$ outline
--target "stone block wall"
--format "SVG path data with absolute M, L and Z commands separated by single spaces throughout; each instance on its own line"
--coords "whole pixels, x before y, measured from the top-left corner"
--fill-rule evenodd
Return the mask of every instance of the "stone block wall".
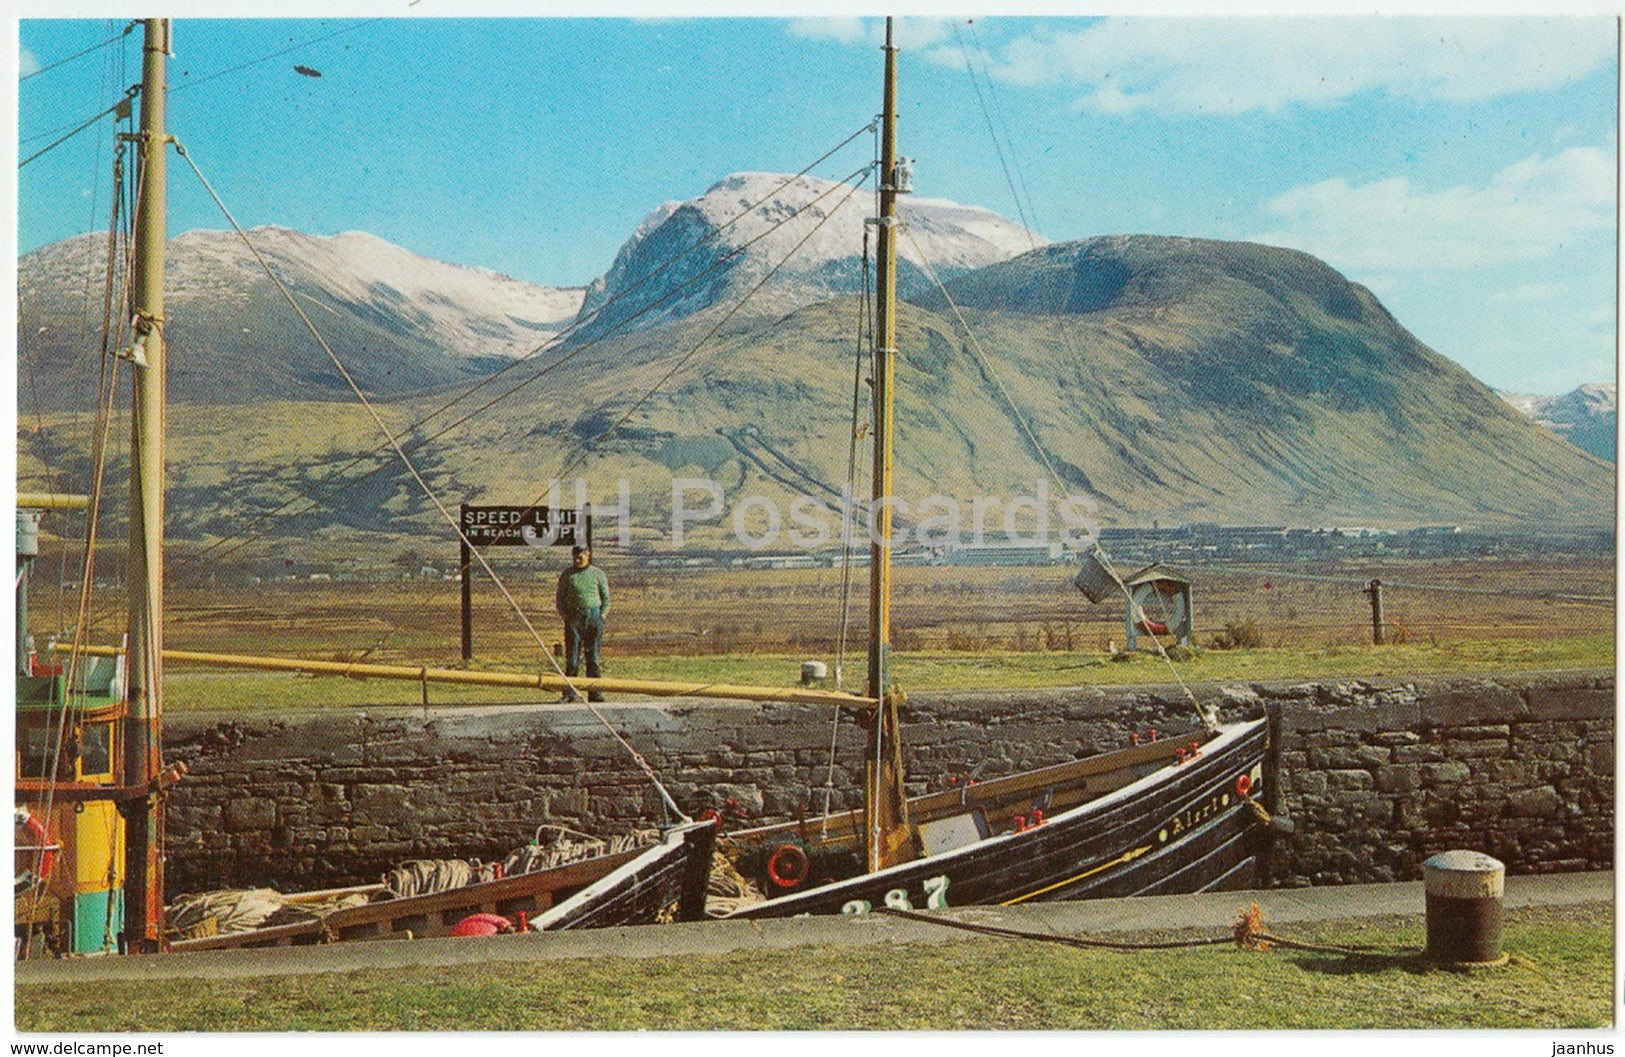
M 579 708 L 546 707 L 381 714 L 311 714 L 268 721 L 172 716 L 166 728 L 166 759 L 186 759 L 192 772 L 170 795 L 166 820 L 169 892 L 261 883 L 288 890 L 370 881 L 395 861 L 416 857 L 499 858 L 545 823 L 606 835 L 659 823 L 663 804 L 649 777 L 591 713 Z M 1519 873 L 1611 867 L 1613 833 L 1614 700 L 1612 672 L 1575 672 L 1538 675 L 1195 687 L 1200 700 L 1220 703 L 1227 719 L 1259 714 L 1267 701 L 1281 705 L 1282 804 L 1298 830 L 1279 844 L 1274 879 L 1283 886 L 1415 879 L 1426 856 L 1453 846 L 1486 851 Z M 609 706 L 608 715 L 687 813 L 734 799 L 754 822 L 820 813 L 827 790 L 834 810 L 849 808 L 861 780 L 864 736 L 848 715 L 834 729 L 836 766 L 830 769 L 831 709 L 808 706 L 672 702 Z M 950 777 L 989 777 L 1078 758 L 1128 743 L 1130 733 L 1156 728 L 1167 736 L 1195 725 L 1194 707 L 1177 687 L 918 694 L 903 708 L 910 793 L 944 787 Z
M 1283 690 L 1282 787 L 1285 805 L 1298 820 L 1298 831 L 1283 844 L 1275 875 L 1278 885 L 1330 884 L 1416 879 L 1425 857 L 1450 848 L 1478 849 L 1503 861 L 1514 874 L 1612 868 L 1614 831 L 1614 681 L 1611 673 L 1562 673 L 1527 677 L 1293 687 Z

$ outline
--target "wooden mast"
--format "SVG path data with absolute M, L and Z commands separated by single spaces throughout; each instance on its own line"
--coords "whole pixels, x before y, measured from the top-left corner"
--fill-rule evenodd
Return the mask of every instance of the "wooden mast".
M 165 363 L 164 332 L 164 277 L 166 222 L 165 74 L 171 27 L 168 19 L 147 19 L 144 24 L 143 65 L 139 132 L 135 137 L 139 159 L 139 195 L 135 220 L 137 246 L 132 273 L 132 310 L 134 317 L 130 538 L 128 548 L 129 609 L 127 683 L 128 714 L 123 725 L 124 784 L 138 793 L 126 802 L 125 949 L 131 953 L 155 951 L 162 945 L 163 891 L 162 868 L 162 808 L 158 789 L 162 737 Z
M 898 737 L 897 701 L 889 679 L 891 557 L 894 414 L 893 380 L 896 355 L 896 328 L 895 324 L 898 184 L 896 142 L 896 49 L 893 44 L 893 20 L 886 18 L 884 98 L 881 118 L 880 211 L 878 222 L 876 281 L 876 342 L 873 393 L 874 415 L 873 502 L 871 509 L 871 539 L 868 678 L 865 696 L 882 701 L 870 725 L 866 758 L 865 821 L 866 867 L 872 872 L 913 857 L 903 786 L 901 747 Z

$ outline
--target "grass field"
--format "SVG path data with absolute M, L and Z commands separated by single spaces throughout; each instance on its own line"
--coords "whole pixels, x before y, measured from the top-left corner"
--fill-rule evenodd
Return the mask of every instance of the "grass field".
M 1316 565 L 1314 574 L 1336 582 L 1296 579 L 1276 571 L 1228 567 L 1196 571 L 1197 650 L 1177 664 L 1177 677 L 1188 682 L 1371 677 L 1530 669 L 1613 667 L 1613 564 L 1602 559 L 1547 562 L 1486 559 Z M 1108 662 L 1124 639 L 1121 605 L 1089 605 L 1070 584 L 1071 567 L 899 567 L 894 592 L 894 677 L 908 691 L 1173 682 L 1176 673 L 1150 651 Z M 604 561 L 615 591 L 605 640 L 606 676 L 783 685 L 795 682 L 803 659 L 839 660 L 843 581 L 840 569 L 662 571 L 618 569 L 612 553 Z M 445 667 L 460 665 L 460 584 L 439 580 L 389 583 L 287 582 L 169 592 L 166 645 L 185 650 Z M 170 666 L 168 708 L 184 710 L 422 705 L 422 687 L 407 684 L 206 671 Z M 524 672 L 551 670 L 537 643 L 487 580 L 474 581 L 474 666 Z M 533 562 L 505 569 L 510 589 L 547 647 L 557 649 L 562 633 L 552 609 L 553 567 Z M 860 569 L 851 590 L 844 658 L 845 686 L 862 684 L 866 585 Z M 430 705 L 535 702 L 536 694 L 430 687 Z M 37 589 L 35 628 L 66 627 L 72 592 Z M 1364 577 L 1383 577 L 1389 643 L 1373 647 Z M 1248 630 L 1251 649 L 1215 648 L 1228 625 Z M 103 612 L 102 627 L 118 626 L 123 613 L 116 604 Z M 93 641 L 110 641 L 111 630 L 92 633 Z
M 18 985 L 16 1026 L 23 1031 L 499 1030 L 977 1029 L 1255 1030 L 1260 1029 L 1566 1029 L 1606 1027 L 1612 1018 L 1612 912 L 1607 903 L 1571 907 L 1508 910 L 1503 942 L 1511 961 L 1502 968 L 1449 971 L 1425 966 L 1409 956 L 1359 957 L 1276 948 L 1260 954 L 1229 946 L 1127 953 L 977 937 L 934 944 L 744 952 L 718 955 L 382 970 L 296 977 L 100 983 L 95 987 Z M 1291 939 L 1325 944 L 1424 945 L 1423 920 L 1329 922 L 1283 929 Z
M 1520 670 L 1611 668 L 1615 661 L 1612 635 L 1595 634 L 1545 640 L 1499 639 L 1437 644 L 1201 651 L 1173 666 L 1185 682 L 1252 682 L 1286 679 L 1335 679 Z M 1123 661 L 1112 661 L 1099 654 L 1048 652 L 973 654 L 945 651 L 895 653 L 894 672 L 898 683 L 909 691 L 998 689 L 1172 683 L 1169 665 L 1147 651 Z M 422 706 L 424 689 L 417 683 L 172 667 L 168 669 L 166 707 L 173 711 L 271 711 L 282 709 Z M 802 654 L 719 654 L 663 657 L 637 656 L 606 660 L 605 676 L 786 687 L 795 683 Z M 426 699 L 433 707 L 531 703 L 554 700 L 556 695 L 437 685 L 429 686 Z M 861 687 L 865 662 L 860 654 L 848 663 L 847 687 Z
M 1609 560 L 1536 562 L 1482 559 L 1438 562 L 1321 563 L 1299 569 L 1337 582 L 1295 579 L 1278 571 L 1231 566 L 1194 570 L 1197 644 L 1204 646 L 1228 624 L 1254 623 L 1264 646 L 1321 649 L 1365 644 L 1371 641 L 1369 604 L 1360 587 L 1371 577 L 1382 577 L 1390 640 L 1440 644 L 1487 639 L 1535 639 L 1612 632 L 1614 568 Z M 452 580 L 386 582 L 288 582 L 207 588 L 173 585 L 167 595 L 168 641 L 175 648 L 288 655 L 370 652 L 375 659 L 441 664 L 460 657 L 460 585 Z M 830 657 L 838 647 L 843 579 L 840 569 L 665 571 L 621 569 L 612 553 L 602 560 L 615 595 L 605 644 L 617 657 L 766 652 Z M 1035 567 L 902 567 L 895 570 L 893 641 L 902 651 L 1001 652 L 1103 652 L 1124 640 L 1122 604 L 1091 605 L 1071 586 L 1071 566 Z M 475 657 L 520 664 L 536 655 L 536 643 L 491 582 L 477 575 L 473 586 Z M 503 566 L 509 590 L 548 644 L 562 637 L 552 605 L 556 563 Z M 71 625 L 75 593 L 55 587 L 55 565 L 47 561 L 33 590 L 33 624 L 39 633 Z M 851 589 L 848 643 L 862 643 L 866 634 L 866 574 L 858 569 Z M 115 591 L 100 595 L 96 636 L 105 641 L 122 622 L 122 601 Z M 1581 598 L 1539 597 L 1553 592 Z

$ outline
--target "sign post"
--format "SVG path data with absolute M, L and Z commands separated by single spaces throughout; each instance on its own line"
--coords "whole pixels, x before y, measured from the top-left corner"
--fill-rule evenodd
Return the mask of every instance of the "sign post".
M 471 545 L 483 547 L 517 546 L 538 547 L 592 545 L 592 520 L 590 504 L 585 504 L 581 510 L 532 506 L 473 506 L 465 503 L 460 506 L 460 558 L 462 626 L 462 658 L 465 663 L 472 659 L 472 578 L 474 559 Z
M 461 597 L 461 655 L 465 666 L 472 658 L 472 573 L 473 559 L 465 527 L 459 538 L 460 553 L 459 570 Z M 469 505 L 464 503 L 460 505 L 459 526 L 467 526 L 469 522 Z

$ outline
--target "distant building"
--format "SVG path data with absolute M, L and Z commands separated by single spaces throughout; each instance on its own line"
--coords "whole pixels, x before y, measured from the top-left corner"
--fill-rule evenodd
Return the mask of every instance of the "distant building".
M 1061 562 L 1065 552 L 1062 543 L 1043 540 L 978 544 L 950 544 L 947 548 L 946 559 L 950 564 L 977 566 L 1004 565 L 1046 565 Z

